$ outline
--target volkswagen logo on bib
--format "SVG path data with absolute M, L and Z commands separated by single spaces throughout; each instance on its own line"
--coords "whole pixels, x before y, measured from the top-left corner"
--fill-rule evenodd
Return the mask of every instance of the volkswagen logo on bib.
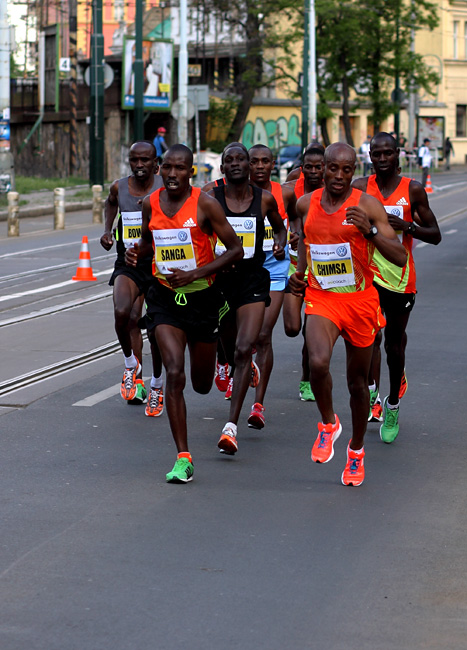
M 249 220 L 245 220 L 244 225 L 245 229 L 247 230 L 251 230 L 253 227 L 253 221 L 248 219 Z
M 183 242 L 187 240 L 187 233 L 183 232 L 185 231 L 181 231 L 178 233 L 178 237 L 181 242 Z
M 336 251 L 337 255 L 340 257 L 345 257 L 347 254 L 347 247 L 345 246 L 339 246 Z

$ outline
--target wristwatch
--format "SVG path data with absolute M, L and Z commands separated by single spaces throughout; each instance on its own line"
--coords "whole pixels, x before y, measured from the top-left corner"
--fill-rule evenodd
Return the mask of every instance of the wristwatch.
M 369 232 L 363 236 L 367 239 L 371 239 L 378 234 L 378 230 L 376 226 L 374 225 L 373 224 L 370 228 Z
M 411 222 L 408 226 L 406 232 L 411 235 L 414 235 L 416 231 L 416 224 L 413 222 Z

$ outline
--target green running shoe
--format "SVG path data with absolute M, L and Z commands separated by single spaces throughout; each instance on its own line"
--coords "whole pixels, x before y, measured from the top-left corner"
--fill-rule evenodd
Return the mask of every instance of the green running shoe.
M 136 391 L 134 397 L 127 403 L 131 405 L 136 405 L 145 404 L 147 401 L 147 391 L 144 385 L 143 380 L 137 379 L 135 383 L 136 387 Z
M 311 387 L 310 382 L 302 381 L 300 381 L 299 390 L 299 396 L 301 401 L 315 401 L 315 398 L 311 389 Z
M 383 423 L 380 428 L 380 437 L 382 441 L 388 444 L 392 443 L 396 439 L 399 432 L 399 426 L 398 422 L 399 412 L 399 407 L 395 409 L 391 409 L 387 407 L 388 397 L 385 397 L 383 403 Z
M 166 481 L 170 483 L 186 483 L 193 480 L 193 475 L 194 471 L 193 464 L 186 458 L 182 457 L 177 459 L 174 466 L 172 471 L 166 474 Z

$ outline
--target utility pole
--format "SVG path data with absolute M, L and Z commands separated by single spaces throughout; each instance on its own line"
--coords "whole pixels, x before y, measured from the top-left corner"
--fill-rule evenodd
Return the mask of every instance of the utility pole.
M 71 177 L 77 172 L 78 167 L 77 144 L 77 0 L 69 0 L 69 45 L 70 67 L 70 162 L 69 167 Z
M 309 83 L 309 79 L 308 68 L 310 43 L 309 36 L 309 27 L 310 23 L 309 18 L 309 9 L 308 0 L 304 0 L 304 33 L 303 56 L 302 92 L 302 127 L 301 132 L 302 150 L 304 150 L 308 143 L 308 127 L 309 105 L 309 93 L 308 89 Z
M 316 55 L 315 32 L 315 4 L 314 0 L 310 0 L 309 17 L 309 82 L 308 86 L 309 94 L 309 108 L 310 114 L 311 136 L 310 141 L 315 141 L 317 137 L 316 118 L 317 111 L 316 100 Z
M 134 134 L 134 141 L 142 141 L 144 137 L 143 85 L 144 66 L 143 59 L 143 48 L 142 44 L 143 38 L 143 0 L 136 0 L 135 33 L 135 60 L 133 66 L 134 78 L 135 82 L 134 89 L 134 122 L 133 126 Z
M 3 146 L 0 150 L 0 173 L 4 176 L 9 177 L 9 181 L 0 186 L 1 190 L 6 191 L 15 189 L 13 156 L 10 150 L 10 31 L 7 13 L 7 0 L 0 0 L 0 120 L 3 132 L 2 139 Z
M 187 0 L 180 0 L 180 37 L 179 60 L 178 95 L 179 106 L 178 129 L 178 139 L 180 143 L 187 145 L 188 136 L 187 119 L 188 93 L 187 87 L 188 85 L 188 62 L 187 39 Z
M 91 36 L 91 59 L 90 90 L 90 159 L 89 165 L 91 185 L 103 185 L 104 181 L 104 63 L 104 40 L 102 30 L 102 0 L 92 0 L 93 18 L 93 32 Z

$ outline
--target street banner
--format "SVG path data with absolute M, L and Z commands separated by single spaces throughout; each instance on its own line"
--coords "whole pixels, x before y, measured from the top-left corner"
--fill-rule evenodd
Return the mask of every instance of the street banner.
M 172 102 L 173 41 L 168 39 L 146 39 L 142 43 L 144 76 L 143 89 L 143 110 L 148 111 L 170 111 Z M 134 75 L 133 66 L 135 58 L 135 38 L 124 38 L 124 55 L 122 65 L 122 109 L 134 109 L 135 102 L 134 93 Z

